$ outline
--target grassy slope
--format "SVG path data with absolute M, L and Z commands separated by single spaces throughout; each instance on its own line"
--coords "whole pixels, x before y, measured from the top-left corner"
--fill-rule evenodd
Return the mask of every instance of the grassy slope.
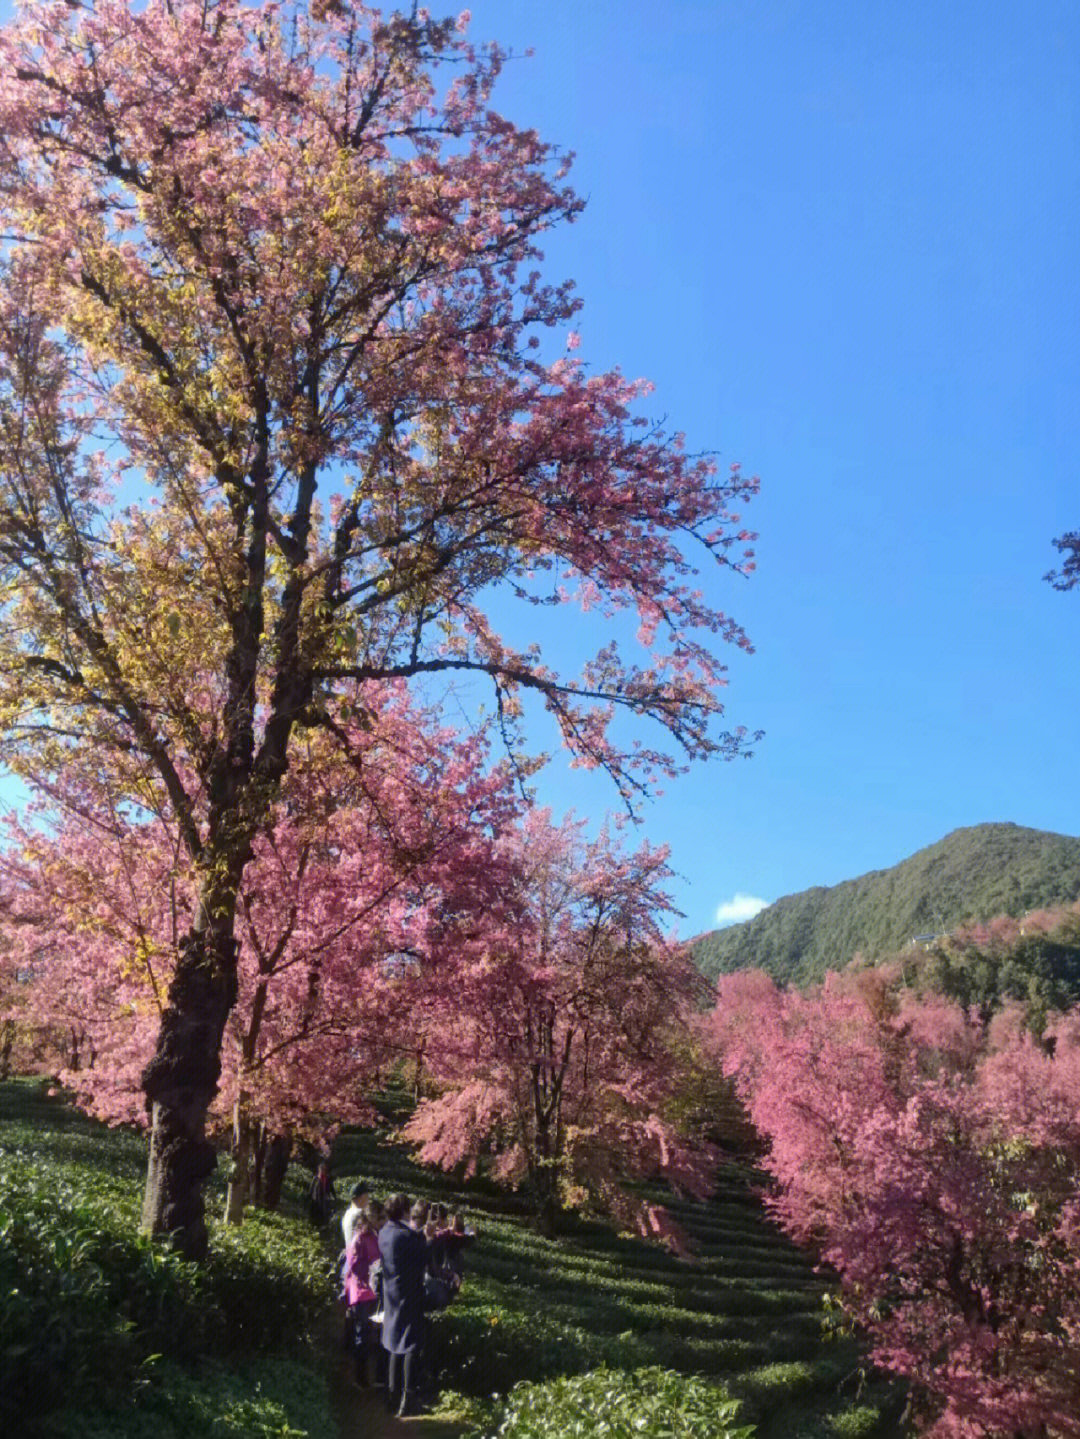
M 338 1439 L 328 1405 L 322 1355 L 310 1344 L 331 1292 L 325 1249 L 298 1217 L 297 1195 L 289 1201 L 295 1217 L 258 1215 L 240 1231 L 214 1225 L 212 1261 L 203 1269 L 184 1264 L 136 1235 L 145 1167 L 145 1138 L 127 1129 L 109 1129 L 47 1096 L 40 1080 L 0 1082 L 0 1432 L 13 1422 L 21 1439 L 268 1439 L 289 1432 L 315 1439 Z M 218 1208 L 222 1194 L 216 1186 L 210 1200 Z
M 728 1169 L 710 1205 L 675 1205 L 678 1216 L 699 1246 L 699 1262 L 688 1266 L 656 1247 L 617 1237 L 602 1225 L 575 1221 L 557 1244 L 529 1229 L 519 1201 L 478 1182 L 457 1186 L 416 1164 L 386 1137 L 364 1132 L 343 1134 L 334 1157 L 340 1193 L 361 1174 L 382 1194 L 401 1189 L 466 1205 L 481 1231 L 459 1303 L 435 1320 L 445 1385 L 476 1399 L 507 1391 L 515 1382 L 609 1365 L 629 1368 L 654 1364 L 722 1380 L 743 1399 L 762 1439 L 897 1435 L 898 1393 L 877 1382 L 859 1396 L 859 1354 L 850 1341 L 823 1343 L 819 1321 L 822 1284 L 810 1265 L 767 1221 L 743 1170 Z M 219 1227 L 209 1283 L 198 1303 L 229 1308 L 229 1352 L 212 1350 L 223 1363 L 207 1377 L 191 1378 L 198 1356 L 189 1351 L 147 1385 L 136 1409 L 129 1402 L 120 1425 L 82 1404 L 50 1431 L 63 1439 L 178 1439 L 219 1433 L 232 1439 L 278 1432 L 242 1410 L 258 1384 L 262 1402 L 278 1404 L 313 1439 L 333 1439 L 317 1355 L 294 1352 L 310 1299 L 327 1314 L 325 1263 L 298 1208 L 303 1172 L 296 1171 L 283 1217 L 252 1216 L 239 1235 Z M 115 1230 L 108 1243 L 131 1246 L 143 1166 L 143 1140 L 128 1132 L 104 1129 L 43 1095 L 40 1086 L 19 1082 L 0 1085 L 0 1186 L 28 1153 L 78 1210 L 85 1194 Z M 189 1297 L 170 1293 L 175 1310 L 162 1335 L 147 1335 L 153 1353 L 190 1336 Z M 339 1330 L 332 1319 L 319 1326 L 326 1348 Z M 265 1308 L 280 1316 L 258 1333 Z M 247 1336 L 233 1332 L 245 1316 L 252 1329 Z M 323 1254 L 337 1247 L 332 1229 Z
M 760 967 L 780 979 L 801 983 L 821 977 L 827 969 L 843 967 L 859 951 L 872 960 L 901 949 L 916 934 L 946 931 L 970 919 L 986 920 L 1001 914 L 1020 915 L 1028 910 L 1073 901 L 1080 893 L 1080 839 L 1004 824 L 987 824 L 958 830 L 888 870 L 876 871 L 828 888 L 815 888 L 778 900 L 753 920 L 702 936 L 693 945 L 696 962 L 709 977 L 739 968 Z
M 368 1132 L 348 1132 L 335 1148 L 335 1172 L 348 1183 L 363 1176 L 380 1195 L 397 1191 L 466 1205 L 482 1236 L 468 1258 L 467 1281 L 459 1301 L 435 1320 L 444 1384 L 471 1397 L 506 1391 L 516 1380 L 589 1370 L 602 1363 L 625 1369 L 654 1364 L 722 1380 L 746 1402 L 745 1418 L 759 1423 L 759 1439 L 809 1439 L 813 1436 L 893 1436 L 902 1433 L 895 1418 L 903 1403 L 898 1391 L 874 1380 L 861 1395 L 859 1350 L 848 1340 L 824 1342 L 821 1327 L 823 1283 L 807 1258 L 792 1247 L 767 1219 L 744 1171 L 733 1166 L 723 1172 L 717 1192 L 709 1205 L 675 1204 L 673 1210 L 698 1247 L 698 1262 L 688 1266 L 654 1245 L 617 1236 L 600 1224 L 573 1221 L 557 1243 L 531 1231 L 518 1201 L 479 1182 L 458 1186 L 412 1162 L 406 1152 Z

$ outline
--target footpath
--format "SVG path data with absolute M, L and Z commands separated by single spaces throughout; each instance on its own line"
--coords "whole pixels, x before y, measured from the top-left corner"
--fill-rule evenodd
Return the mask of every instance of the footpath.
M 462 1425 L 423 1415 L 400 1420 L 387 1412 L 382 1390 L 358 1388 L 352 1380 L 350 1360 L 341 1351 L 341 1309 L 335 1305 L 323 1323 L 321 1338 L 326 1359 L 326 1373 L 332 1409 L 338 1424 L 340 1439 L 461 1439 Z

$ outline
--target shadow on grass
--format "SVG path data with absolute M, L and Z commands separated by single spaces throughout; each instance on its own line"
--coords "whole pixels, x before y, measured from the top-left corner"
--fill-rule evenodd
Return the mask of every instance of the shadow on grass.
M 722 1379 L 745 1403 L 745 1418 L 759 1425 L 759 1439 L 810 1439 L 819 1435 L 885 1439 L 902 1434 L 897 1417 L 905 1401 L 899 1389 L 865 1372 L 861 1349 L 852 1339 L 824 1339 L 822 1297 L 827 1286 L 808 1256 L 788 1241 L 765 1214 L 754 1172 L 736 1164 L 720 1172 L 715 1197 L 701 1205 L 649 1189 L 648 1198 L 667 1203 L 696 1246 L 691 1263 L 639 1238 L 618 1235 L 602 1222 L 569 1215 L 558 1240 L 547 1239 L 530 1228 L 527 1202 L 485 1183 L 421 1167 L 387 1132 L 343 1131 L 334 1147 L 334 1168 L 343 1192 L 361 1176 L 381 1198 L 398 1191 L 465 1210 L 480 1234 L 469 1254 L 460 1301 L 434 1319 L 433 1328 L 444 1385 L 469 1397 L 507 1391 L 515 1382 L 582 1373 L 600 1366 L 637 1369 L 657 1364 L 682 1373 Z

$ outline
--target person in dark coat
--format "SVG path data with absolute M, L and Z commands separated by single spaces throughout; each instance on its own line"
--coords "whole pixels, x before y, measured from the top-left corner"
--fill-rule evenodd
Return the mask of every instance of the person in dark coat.
M 332 1213 L 337 1197 L 328 1163 L 324 1161 L 319 1163 L 315 1177 L 312 1181 L 308 1193 L 308 1211 L 311 1222 L 320 1228 L 327 1223 Z
M 392 1409 L 400 1390 L 399 1416 L 419 1412 L 418 1390 L 427 1325 L 424 1310 L 424 1285 L 429 1252 L 423 1235 L 408 1224 L 410 1203 L 406 1195 L 393 1196 L 386 1206 L 387 1221 L 377 1235 L 382 1265 L 383 1306 L 382 1345 L 389 1355 L 388 1378 L 388 1404 Z
M 460 1213 L 454 1213 L 449 1227 L 442 1236 L 447 1267 L 451 1269 L 460 1277 L 462 1273 L 464 1252 L 476 1239 L 475 1231 L 466 1227 L 464 1216 Z

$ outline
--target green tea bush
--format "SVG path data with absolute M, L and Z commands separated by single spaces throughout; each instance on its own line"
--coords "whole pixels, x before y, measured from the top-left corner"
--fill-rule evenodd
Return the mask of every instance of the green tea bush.
M 193 1308 L 195 1286 L 180 1261 L 134 1236 L 136 1217 L 111 1191 L 110 1180 L 75 1186 L 62 1171 L 8 1154 L 0 1171 L 0 1321 L 0 1429 L 17 1416 L 34 1413 L 69 1392 L 89 1399 L 108 1394 L 156 1343 L 174 1332 L 192 1335 L 182 1321 Z
M 315 1230 L 279 1214 L 248 1210 L 241 1228 L 216 1223 L 212 1228 L 211 1255 L 202 1272 L 201 1304 L 213 1315 L 211 1341 L 218 1352 L 259 1351 L 291 1348 L 309 1336 L 334 1293 L 332 1282 L 333 1266 Z
M 275 1370 L 306 1349 L 332 1295 L 329 1258 L 311 1227 L 275 1214 L 251 1213 L 241 1229 L 213 1223 L 211 1256 L 203 1266 L 188 1264 L 162 1245 L 137 1234 L 146 1139 L 136 1134 L 95 1125 L 24 1082 L 0 1086 L 0 1433 L 65 1434 L 66 1414 L 78 1416 L 73 1434 L 122 1434 L 157 1439 L 208 1434 L 273 1439 L 298 1433 L 296 1417 L 304 1408 L 256 1393 L 222 1369 L 214 1383 L 221 1399 L 219 1409 L 207 1409 L 201 1386 L 185 1374 L 208 1358 L 240 1368 L 273 1353 Z M 153 1404 L 174 1414 L 171 1428 L 153 1414 Z
M 456 1389 L 469 1396 L 483 1396 L 507 1392 L 524 1374 L 539 1380 L 599 1364 L 603 1355 L 594 1337 L 582 1328 L 543 1312 L 525 1313 L 511 1304 L 487 1300 L 480 1302 L 462 1302 L 435 1316 L 433 1323 L 433 1339 L 439 1367 Z
M 110 1394 L 131 1368 L 153 1352 L 190 1363 L 209 1352 L 217 1356 L 294 1348 L 308 1336 L 331 1294 L 326 1254 L 314 1233 L 275 1215 L 252 1215 L 241 1230 L 215 1225 L 213 1254 L 205 1266 L 193 1266 L 137 1233 L 139 1193 L 127 1182 L 98 1171 L 40 1163 L 18 1151 L 6 1153 L 0 1171 L 0 1414 L 0 1425 L 56 1399 L 56 1376 L 63 1375 L 65 1392 L 80 1394 L 87 1403 Z
M 602 1368 L 589 1373 L 537 1383 L 520 1383 L 509 1395 L 495 1429 L 473 1434 L 473 1439 L 587 1439 L 601 1434 L 607 1439 L 751 1439 L 754 1427 L 737 1424 L 738 1403 L 721 1387 L 657 1367 L 630 1371 Z
M 80 1408 L 69 1408 L 55 1417 L 49 1429 L 50 1439 L 328 1439 L 335 1434 L 325 1383 L 306 1366 L 283 1359 L 270 1364 L 265 1361 L 231 1370 L 216 1366 L 205 1367 L 196 1378 L 177 1366 L 163 1362 L 153 1364 L 111 1409 L 87 1413 Z
M 829 1435 L 841 1439 L 865 1439 L 876 1434 L 880 1420 L 880 1412 L 875 1406 L 858 1404 L 846 1411 L 831 1417 L 827 1425 Z

